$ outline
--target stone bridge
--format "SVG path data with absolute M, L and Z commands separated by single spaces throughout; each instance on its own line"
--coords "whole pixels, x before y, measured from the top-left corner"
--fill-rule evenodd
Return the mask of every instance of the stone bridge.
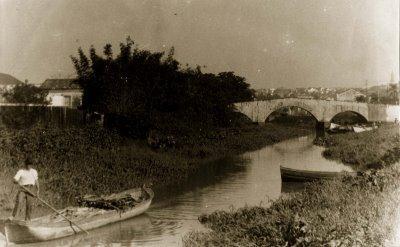
M 378 121 L 383 122 L 393 122 L 400 119 L 400 105 L 391 105 L 375 104 L 352 102 L 307 99 L 291 98 L 286 98 L 284 99 L 279 99 L 264 101 L 257 101 L 237 103 L 235 105 L 237 110 L 250 118 L 253 122 L 265 122 L 269 115 L 280 108 L 295 106 L 303 109 L 312 114 L 319 123 L 327 123 L 331 121 L 333 117 L 340 113 L 349 111 L 357 113 L 365 118 L 368 122 L 374 122 Z

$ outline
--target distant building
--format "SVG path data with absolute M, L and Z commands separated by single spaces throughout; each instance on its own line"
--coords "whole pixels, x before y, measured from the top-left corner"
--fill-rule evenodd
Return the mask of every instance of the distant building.
M 314 88 L 311 88 L 307 89 L 308 94 L 309 93 L 313 93 L 318 91 L 318 89 Z
M 46 79 L 44 83 L 40 86 L 49 91 L 47 98 L 50 102 L 49 106 L 62 106 L 74 108 L 78 107 L 82 102 L 82 96 L 83 92 L 79 85 L 75 84 L 74 81 L 76 79 Z
M 366 97 L 365 96 L 365 94 L 363 94 L 353 89 L 349 89 L 341 93 L 337 94 L 336 100 L 337 99 L 339 101 L 351 101 L 355 102 L 357 97 L 362 96 Z

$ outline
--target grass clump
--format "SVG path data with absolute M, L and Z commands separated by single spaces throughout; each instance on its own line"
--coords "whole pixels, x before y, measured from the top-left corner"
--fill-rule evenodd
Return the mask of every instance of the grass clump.
M 352 133 L 329 135 L 326 137 L 325 142 L 326 150 L 322 153 L 326 158 L 340 161 L 347 164 L 355 165 L 362 169 L 377 168 L 381 168 L 397 162 L 400 158 L 400 130 L 398 125 L 386 125 L 376 130 L 359 133 Z

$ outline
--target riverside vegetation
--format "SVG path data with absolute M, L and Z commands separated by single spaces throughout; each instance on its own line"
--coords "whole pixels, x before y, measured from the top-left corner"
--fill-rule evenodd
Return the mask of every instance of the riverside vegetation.
M 101 194 L 115 192 L 153 182 L 155 188 L 184 182 L 188 178 L 206 162 L 229 155 L 258 149 L 266 145 L 286 139 L 309 134 L 312 130 L 306 126 L 302 128 L 296 127 L 284 127 L 272 124 L 261 126 L 248 123 L 243 123 L 240 127 L 222 128 L 205 131 L 200 130 L 177 137 L 174 146 L 162 148 L 151 148 L 146 141 L 123 137 L 115 132 L 96 126 L 60 128 L 48 128 L 37 126 L 32 128 L 18 130 L 2 129 L 0 137 L 0 154 L 2 192 L 0 204 L 2 211 L 12 209 L 12 197 L 9 193 L 12 189 L 11 179 L 18 168 L 18 164 L 26 153 L 30 153 L 35 161 L 35 166 L 40 174 L 42 197 L 55 204 L 74 203 L 77 196 L 89 193 L 94 194 Z
M 89 193 L 98 194 L 114 192 L 142 185 L 144 183 L 153 183 L 155 188 L 184 182 L 206 162 L 226 156 L 256 149 L 286 139 L 311 133 L 310 128 L 279 127 L 275 125 L 259 126 L 250 123 L 235 113 L 234 103 L 254 100 L 254 92 L 244 77 L 238 76 L 234 72 L 206 73 L 202 72 L 200 67 L 181 66 L 174 56 L 174 47 L 168 53 L 140 50 L 129 36 L 125 42 L 120 43 L 119 54 L 114 54 L 111 44 L 106 44 L 100 54 L 92 45 L 87 54 L 79 47 L 77 55 L 71 57 L 77 76 L 75 81 L 83 90 L 81 110 L 86 120 L 99 114 L 104 115 L 103 128 L 91 126 L 58 128 L 51 127 L 27 127 L 23 124 L 18 124 L 19 129 L 11 128 L 1 130 L 0 141 L 1 182 L 4 189 L 1 203 L 2 209 L 11 207 L 11 178 L 23 156 L 28 153 L 32 155 L 42 183 L 43 198 L 53 203 L 73 203 L 76 196 Z M 31 88 L 16 88 L 6 95 L 23 105 L 42 98 Z M 27 92 L 33 93 L 35 97 L 25 97 Z M 9 120 L 18 119 L 9 116 Z M 44 121 L 42 125 L 50 124 Z
M 358 133 L 353 133 L 329 135 L 325 138 L 325 143 L 326 149 L 323 153 L 324 157 L 330 159 L 341 161 L 341 162 L 358 166 L 360 169 L 381 168 L 388 166 L 398 161 L 400 154 L 400 145 L 399 127 L 396 125 L 387 124 L 382 126 L 377 130 Z
M 36 161 L 36 166 L 41 177 L 45 199 L 55 202 L 73 202 L 75 196 L 90 193 L 108 193 L 153 182 L 156 187 L 183 181 L 205 161 L 233 153 L 238 153 L 258 148 L 266 144 L 299 135 L 297 131 L 287 133 L 274 127 L 266 128 L 252 125 L 236 126 L 232 118 L 234 114 L 234 103 L 253 100 L 254 92 L 244 78 L 228 71 L 215 74 L 202 72 L 200 66 L 193 68 L 186 66 L 182 67 L 174 58 L 174 47 L 167 53 L 142 50 L 128 37 L 119 47 L 119 53 L 115 54 L 110 44 L 105 45 L 100 55 L 92 45 L 87 54 L 79 47 L 77 56 L 71 57 L 77 76 L 75 83 L 83 89 L 82 104 L 79 108 L 87 121 L 99 114 L 104 116 L 103 129 L 92 127 L 68 127 L 64 129 L 36 127 L 32 128 L 20 123 L 1 132 L 0 162 L 4 176 L 10 178 L 1 180 L 7 192 L 11 191 L 10 180 L 24 154 L 30 153 Z M 35 88 L 16 87 L 5 95 L 9 99 L 22 104 L 37 103 L 44 97 Z M 27 113 L 21 119 L 26 121 Z M 2 112 L 2 120 L 7 115 Z M 16 120 L 10 116 L 7 120 Z M 50 124 L 44 120 L 44 125 Z M 146 138 L 151 145 L 147 145 Z
M 389 125 L 370 132 L 335 135 L 327 137 L 325 156 L 334 159 L 368 168 L 360 177 L 344 177 L 329 181 L 321 181 L 308 183 L 303 191 L 279 199 L 271 203 L 271 207 L 247 207 L 229 211 L 217 211 L 211 214 L 199 217 L 200 222 L 212 230 L 201 232 L 193 232 L 184 237 L 183 243 L 187 246 L 383 246 L 387 244 L 400 242 L 400 210 L 398 206 L 400 202 L 400 180 L 399 164 L 394 164 L 400 160 L 400 140 L 399 127 Z

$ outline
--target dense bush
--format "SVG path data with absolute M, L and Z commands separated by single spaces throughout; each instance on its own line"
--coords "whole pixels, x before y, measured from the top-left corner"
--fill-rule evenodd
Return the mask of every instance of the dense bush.
M 4 127 L 10 129 L 26 129 L 31 128 L 38 125 L 59 127 L 68 126 L 84 126 L 84 119 L 83 112 L 77 109 L 58 107 L 34 106 L 18 105 L 20 106 L 1 106 L 0 111 L 0 128 Z
M 160 52 L 152 52 L 132 47 L 134 43 L 129 37 L 126 42 L 120 44 L 120 53 L 114 58 L 111 45 L 107 44 L 104 48 L 104 57 L 98 55 L 93 47 L 89 51 L 89 57 L 80 48 L 78 51 L 78 57 L 71 57 L 78 75 L 76 82 L 83 88 L 83 108 L 90 113 L 95 112 L 105 114 L 105 125 L 112 129 L 118 129 L 121 133 L 137 137 L 145 137 L 150 129 L 158 128 L 165 118 L 179 120 L 187 125 L 198 122 L 214 126 L 225 126 L 229 124 L 228 116 L 233 110 L 232 103 L 252 100 L 254 94 L 243 77 L 238 76 L 231 72 L 223 72 L 218 74 L 202 73 L 199 66 L 195 69 L 189 68 L 182 69 L 177 61 L 173 58 L 174 52 L 173 47 L 167 56 Z
M 46 110 L 45 107 L 33 107 L 32 109 L 28 106 L 12 106 L 8 107 L 6 106 L 2 108 L 0 113 L 1 117 L 1 121 L 4 127 L 12 129 L 20 129 L 29 128 L 37 124 L 42 120 L 43 112 Z
M 17 84 L 14 88 L 10 90 L 5 92 L 3 95 L 6 99 L 7 101 L 12 103 L 31 104 L 37 104 L 46 105 L 49 103 L 46 98 L 48 91 L 42 88 L 36 86 L 32 84 L 25 83 L 23 84 Z

